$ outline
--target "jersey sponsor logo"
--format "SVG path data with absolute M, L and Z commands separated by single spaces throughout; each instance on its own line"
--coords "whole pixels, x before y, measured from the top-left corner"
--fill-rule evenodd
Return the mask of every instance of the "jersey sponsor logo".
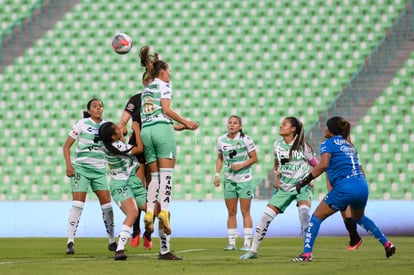
M 152 83 L 148 85 L 144 90 L 144 92 L 151 92 L 152 94 L 151 89 L 159 89 L 159 84 L 157 83 Z
M 285 151 L 280 148 L 277 148 L 276 155 L 278 158 L 278 159 L 282 160 L 283 159 L 289 159 L 289 151 Z
M 333 142 L 337 145 L 342 145 L 349 142 L 345 141 L 347 140 L 341 139 L 334 139 L 334 141 Z
M 290 159 L 293 160 L 299 160 L 304 159 L 304 153 L 300 150 L 292 150 L 291 153 L 291 159 L 289 156 L 289 151 L 282 151 L 281 148 L 278 148 L 276 152 L 276 155 L 282 164 L 288 163 Z
M 135 105 L 131 103 L 128 103 L 126 109 L 131 112 L 133 112 L 135 109 Z
M 153 116 L 148 116 L 144 118 L 141 118 L 143 123 L 146 122 L 148 122 L 153 120 L 159 117 L 162 117 L 159 115 L 155 115 Z
M 98 136 L 100 135 L 95 135 L 93 142 L 95 143 L 99 143 L 99 141 L 101 141 L 100 137 Z
M 346 154 L 347 155 L 355 155 L 356 153 L 356 152 L 355 148 L 344 145 L 340 147 L 340 150 Z
M 148 96 L 153 97 L 154 93 L 154 91 L 153 93 L 150 89 L 146 88 L 142 93 L 141 97 L 144 98 L 142 97 L 146 97 Z
M 290 172 L 297 172 L 295 171 L 308 172 L 309 170 L 309 166 L 307 165 L 294 165 L 288 164 L 286 165 L 279 165 L 278 169 L 280 173 L 281 172 L 285 172 L 287 175 Z
M 155 110 L 154 98 L 151 96 L 144 96 L 142 99 L 141 104 L 142 108 L 141 113 L 146 114 L 150 114 L 154 112 Z

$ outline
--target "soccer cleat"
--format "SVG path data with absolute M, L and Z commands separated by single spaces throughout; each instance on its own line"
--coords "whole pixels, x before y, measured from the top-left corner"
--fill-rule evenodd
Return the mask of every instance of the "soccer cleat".
M 151 235 L 149 232 L 144 232 L 143 236 L 144 244 L 143 242 L 144 249 L 149 250 L 151 249 L 153 245 Z
M 127 258 L 127 257 L 124 252 L 124 250 L 118 250 L 120 251 L 116 251 L 114 258 L 115 261 L 122 260 L 126 260 Z
M 347 246 L 346 249 L 349 250 L 355 250 L 359 249 L 359 248 L 361 245 L 363 241 L 362 240 L 361 238 L 357 243 L 353 245 L 350 243 L 351 244 Z
M 250 251 L 246 253 L 239 258 L 244 260 L 248 259 L 256 259 L 258 256 L 258 254 L 254 252 L 250 252 Z
M 387 259 L 388 258 L 394 254 L 396 253 L 396 247 L 389 241 L 387 241 L 387 242 L 384 246 L 386 254 Z
M 138 234 L 130 239 L 130 243 L 131 247 L 138 247 L 140 242 L 140 235 L 138 232 Z
M 108 244 L 108 250 L 111 251 L 116 251 L 117 247 L 117 243 L 115 242 Z
M 311 261 L 313 260 L 312 255 L 311 253 L 303 253 L 297 257 L 293 258 L 292 257 L 292 261 L 297 262 L 306 262 Z
M 241 248 L 239 249 L 242 251 L 249 251 L 250 250 L 250 246 L 249 245 L 245 245 Z
M 71 254 L 73 255 L 75 251 L 74 250 L 74 244 L 73 242 L 69 242 L 67 245 L 66 252 L 67 255 Z
M 163 224 L 163 230 L 165 234 L 170 235 L 171 233 L 171 227 L 169 221 L 169 214 L 167 210 L 161 210 L 159 214 L 158 213 L 158 218 Z
M 235 245 L 228 245 L 228 246 L 223 249 L 227 251 L 232 251 L 237 249 Z
M 179 257 L 178 257 L 170 252 L 169 252 L 165 254 L 163 254 L 159 253 L 158 259 L 161 260 L 183 260 L 183 258 Z
M 150 211 L 147 211 L 144 217 L 145 230 L 152 233 L 153 231 L 154 233 L 153 215 L 154 214 Z

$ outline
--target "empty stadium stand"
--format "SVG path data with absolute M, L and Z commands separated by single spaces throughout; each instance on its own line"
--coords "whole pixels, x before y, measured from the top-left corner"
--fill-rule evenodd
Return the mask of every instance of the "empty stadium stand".
M 79 119 L 88 100 L 93 97 L 101 97 L 105 106 L 104 119 L 118 121 L 127 98 L 141 88 L 141 69 L 137 58 L 139 46 L 149 44 L 171 65 L 174 94 L 173 107 L 183 115 L 199 122 L 201 128 L 194 132 L 177 132 L 178 154 L 173 195 L 175 199 L 191 200 L 222 199 L 222 189 L 213 187 L 213 178 L 216 158 L 215 141 L 218 136 L 225 133 L 227 117 L 235 113 L 242 117 L 245 132 L 255 140 L 260 162 L 253 168 L 258 191 L 270 186 L 267 174 L 273 167 L 272 143 L 277 137 L 281 118 L 292 115 L 297 116 L 309 127 L 340 92 L 351 76 L 384 36 L 407 2 L 386 0 L 375 2 L 369 0 L 287 1 L 175 1 L 139 2 L 82 0 L 37 42 L 0 74 L 0 137 L 0 150 L 4 157 L 0 159 L 0 200 L 71 200 L 61 149 L 71 126 Z M 361 162 L 365 163 L 373 199 L 411 199 L 414 191 L 412 174 L 414 163 L 408 158 L 414 138 L 413 127 L 413 56 L 406 63 L 354 131 L 356 143 L 361 153 Z M 110 42 L 113 35 L 118 31 L 126 32 L 133 38 L 135 47 L 129 54 L 121 56 L 111 51 Z M 321 197 L 326 191 L 324 180 L 318 179 L 314 195 Z

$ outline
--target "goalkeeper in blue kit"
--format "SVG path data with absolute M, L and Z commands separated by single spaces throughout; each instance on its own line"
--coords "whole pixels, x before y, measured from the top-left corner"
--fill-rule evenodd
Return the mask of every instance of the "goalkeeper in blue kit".
M 327 175 L 332 188 L 313 213 L 305 235 L 303 253 L 291 260 L 297 262 L 312 261 L 312 251 L 321 223 L 328 217 L 338 211 L 345 210 L 349 204 L 352 217 L 356 222 L 368 232 L 372 234 L 384 247 L 387 258 L 395 254 L 396 248 L 376 225 L 375 223 L 364 214 L 369 192 L 367 183 L 359 162 L 357 152 L 350 139 L 350 123 L 343 118 L 335 116 L 329 119 L 325 131 L 325 138 L 320 147 L 320 151 L 321 157 L 320 162 L 306 178 L 299 182 L 296 186 L 298 192 L 312 180 L 320 175 L 325 171 Z

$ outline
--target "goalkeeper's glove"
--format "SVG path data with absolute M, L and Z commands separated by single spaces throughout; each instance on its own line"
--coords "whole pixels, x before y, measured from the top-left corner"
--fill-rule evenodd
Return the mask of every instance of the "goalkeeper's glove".
M 310 183 L 315 177 L 312 176 L 312 173 L 309 173 L 306 177 L 297 183 L 295 187 L 296 187 L 296 190 L 299 195 L 301 189 L 302 188 Z

